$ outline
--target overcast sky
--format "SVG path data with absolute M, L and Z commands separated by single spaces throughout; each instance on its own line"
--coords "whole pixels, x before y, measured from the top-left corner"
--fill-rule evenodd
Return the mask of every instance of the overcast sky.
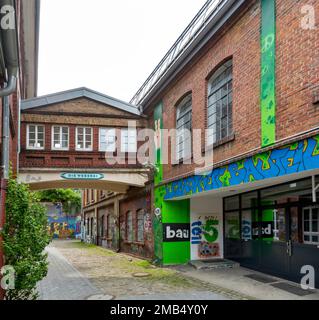
M 43 0 L 41 4 L 40 50 L 39 63 L 39 87 L 38 95 L 42 95 L 84 86 L 128 102 L 205 2 L 204 0 Z

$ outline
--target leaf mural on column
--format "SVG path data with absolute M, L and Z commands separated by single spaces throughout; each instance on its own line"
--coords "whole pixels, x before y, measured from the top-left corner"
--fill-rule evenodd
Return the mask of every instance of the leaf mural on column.
M 276 75 L 275 77 L 276 64 L 276 0 L 262 0 L 261 3 L 262 7 L 261 36 L 261 91 L 260 95 L 261 111 L 261 140 L 262 147 L 266 147 L 275 143 L 276 139 Z

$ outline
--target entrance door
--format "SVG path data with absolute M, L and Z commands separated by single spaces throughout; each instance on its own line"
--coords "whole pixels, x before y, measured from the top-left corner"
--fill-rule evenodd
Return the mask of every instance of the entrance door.
M 289 264 L 290 248 L 291 244 L 290 240 L 289 223 L 290 219 L 289 217 L 290 207 L 276 207 L 278 208 L 264 209 L 262 210 L 261 219 L 259 222 L 259 230 L 262 234 L 259 238 L 260 252 L 259 250 L 260 258 L 260 268 L 266 272 L 272 273 L 284 277 L 288 276 L 289 272 Z
M 293 208 L 290 211 L 290 226 L 291 234 L 290 241 L 291 247 L 289 259 L 289 276 L 292 281 L 300 282 L 302 276 L 300 272 L 302 267 L 306 265 L 313 266 L 317 275 L 319 268 L 319 227 L 318 223 L 319 213 L 319 206 L 311 206 L 307 207 Z M 319 276 L 315 277 L 316 288 L 319 288 Z

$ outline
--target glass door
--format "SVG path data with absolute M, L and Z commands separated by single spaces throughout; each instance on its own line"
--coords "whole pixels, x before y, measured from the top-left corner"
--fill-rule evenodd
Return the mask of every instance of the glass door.
M 288 256 L 287 251 L 289 240 L 288 231 L 289 209 L 286 207 L 276 207 L 278 208 L 264 209 L 262 211 L 262 218 L 260 227 L 261 229 L 261 239 L 260 244 L 261 248 L 260 255 L 261 267 L 263 270 L 270 271 L 279 275 L 286 275 L 288 272 Z

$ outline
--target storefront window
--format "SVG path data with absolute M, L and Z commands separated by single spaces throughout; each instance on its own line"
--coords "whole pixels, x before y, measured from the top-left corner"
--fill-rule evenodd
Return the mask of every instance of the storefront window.
M 242 208 L 250 208 L 257 207 L 258 205 L 258 193 L 257 191 L 255 192 L 247 193 L 242 195 Z
M 239 212 L 229 212 L 225 214 L 225 235 L 227 239 L 240 239 L 240 225 Z
M 235 196 L 235 197 L 226 198 L 225 201 L 225 210 L 238 210 L 239 208 L 239 196 Z
M 249 210 L 243 210 L 242 213 L 242 222 L 241 220 L 242 226 L 242 240 L 248 241 L 254 239 L 254 227 L 256 227 L 257 226 L 257 231 L 258 233 L 258 226 L 257 224 L 258 218 L 258 211 L 255 209 L 251 209 Z
M 286 209 L 282 208 L 277 210 L 276 209 L 271 211 L 273 211 L 273 230 L 272 234 L 269 234 L 269 237 L 273 237 L 274 241 L 280 241 L 285 242 L 286 240 L 286 221 L 285 210 Z M 269 223 L 268 225 L 270 226 L 271 224 Z
M 303 237 L 304 243 L 319 245 L 319 229 L 318 224 L 319 208 L 317 207 L 311 207 L 307 208 L 303 208 Z

